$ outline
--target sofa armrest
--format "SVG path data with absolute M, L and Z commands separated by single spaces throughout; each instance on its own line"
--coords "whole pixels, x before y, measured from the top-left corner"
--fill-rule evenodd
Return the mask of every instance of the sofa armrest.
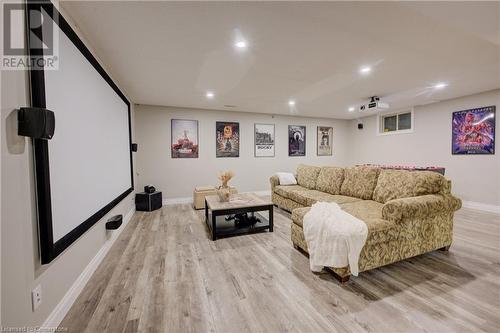
M 390 200 L 382 207 L 382 217 L 387 220 L 399 221 L 408 218 L 423 218 L 436 215 L 442 213 L 451 213 L 461 208 L 461 200 L 450 194 L 434 194 L 430 195 L 426 195 Z
M 272 175 L 274 176 L 270 177 L 271 189 L 271 193 L 274 192 L 274 188 L 279 185 L 279 177 L 276 175 Z

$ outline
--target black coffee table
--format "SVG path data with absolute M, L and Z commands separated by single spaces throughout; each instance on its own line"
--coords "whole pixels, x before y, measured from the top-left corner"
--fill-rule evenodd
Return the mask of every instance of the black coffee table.
M 214 241 L 219 237 L 251 233 L 263 231 L 268 229 L 270 233 L 273 232 L 273 202 L 261 198 L 253 194 L 236 194 L 231 196 L 230 202 L 220 202 L 219 196 L 209 196 L 205 197 L 205 214 L 207 226 L 211 232 Z M 246 214 L 249 213 L 259 219 L 261 222 L 246 226 L 236 226 L 234 220 L 226 220 L 226 217 L 235 214 Z M 268 216 L 265 216 L 266 211 Z

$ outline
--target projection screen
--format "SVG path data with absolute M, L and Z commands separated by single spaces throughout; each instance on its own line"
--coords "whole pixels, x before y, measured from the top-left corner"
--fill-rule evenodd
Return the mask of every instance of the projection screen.
M 133 181 L 131 147 L 130 108 L 129 102 L 63 18 L 51 4 L 42 4 L 41 15 L 56 18 L 53 25 L 58 39 L 58 70 L 31 71 L 32 95 L 32 106 L 45 107 L 55 113 L 56 123 L 54 137 L 50 140 L 34 140 L 41 251 L 42 263 L 47 263 L 52 260 L 100 219 L 133 190 Z

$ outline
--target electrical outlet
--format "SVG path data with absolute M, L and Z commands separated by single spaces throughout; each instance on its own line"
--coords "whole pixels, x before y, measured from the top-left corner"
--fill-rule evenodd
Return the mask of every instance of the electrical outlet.
M 42 292 L 41 285 L 37 285 L 32 291 L 32 308 L 34 312 L 38 307 L 39 307 L 42 302 Z

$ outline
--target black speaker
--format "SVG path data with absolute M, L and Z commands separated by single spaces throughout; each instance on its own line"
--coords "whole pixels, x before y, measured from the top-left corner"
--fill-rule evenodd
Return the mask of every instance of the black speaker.
M 139 211 L 152 211 L 158 209 L 162 207 L 162 192 L 155 192 L 153 193 L 137 193 L 135 198 L 136 210 Z
M 46 109 L 40 108 L 33 108 L 20 108 L 18 111 L 18 135 L 30 137 L 38 139 L 50 139 L 53 137 L 55 129 L 55 117 L 54 112 Z
M 131 147 L 132 152 L 137 152 L 138 148 L 138 144 L 137 143 L 133 143 L 132 142 Z
M 144 192 L 150 194 L 150 193 L 154 193 L 156 190 L 154 186 L 150 185 L 146 185 L 145 187 L 144 185 Z
M 112 217 L 106 222 L 105 226 L 107 230 L 114 230 L 118 229 L 121 225 L 123 220 L 123 215 L 117 215 Z
M 361 130 L 363 129 L 363 123 L 358 123 L 358 129 Z

